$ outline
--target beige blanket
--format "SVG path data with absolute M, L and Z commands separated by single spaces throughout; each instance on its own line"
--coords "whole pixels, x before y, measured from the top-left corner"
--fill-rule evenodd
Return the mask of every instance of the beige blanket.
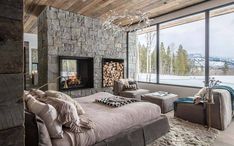
M 53 146 L 60 146 L 64 145 L 69 146 L 85 146 L 92 145 L 97 142 L 99 142 L 107 138 L 114 136 L 122 131 L 134 126 L 139 125 L 157 118 L 161 115 L 161 111 L 160 107 L 154 104 L 146 102 L 138 102 L 129 104 L 118 108 L 114 108 L 97 103 L 93 102 L 97 99 L 114 96 L 113 95 L 105 92 L 100 92 L 95 94 L 77 99 L 77 101 L 81 104 L 90 120 L 92 120 L 94 124 L 94 129 L 85 131 L 87 132 L 78 134 L 74 134 L 69 132 L 65 132 L 63 139 L 56 139 L 52 140 Z

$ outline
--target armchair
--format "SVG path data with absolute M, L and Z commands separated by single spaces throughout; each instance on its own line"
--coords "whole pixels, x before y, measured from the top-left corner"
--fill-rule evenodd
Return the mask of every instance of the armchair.
M 178 117 L 182 119 L 187 120 L 191 122 L 202 124 L 207 124 L 208 119 L 207 115 L 210 114 L 211 122 L 211 127 L 221 130 L 225 130 L 231 122 L 233 117 L 232 112 L 232 106 L 231 97 L 230 93 L 226 90 L 220 89 L 215 89 L 213 92 L 214 104 L 211 104 L 211 113 L 208 113 L 207 108 L 206 110 L 206 105 L 202 104 L 184 103 L 177 103 L 176 110 L 175 108 L 174 116 Z
M 130 79 L 121 79 L 117 81 L 114 81 L 114 85 L 113 90 L 114 95 L 117 95 L 129 98 L 134 98 L 141 99 L 141 95 L 149 93 L 149 90 L 143 89 L 139 89 L 136 81 L 134 81 Z M 125 89 L 125 85 L 126 83 L 128 84 L 130 82 L 135 82 L 137 87 L 137 88 L 133 90 Z

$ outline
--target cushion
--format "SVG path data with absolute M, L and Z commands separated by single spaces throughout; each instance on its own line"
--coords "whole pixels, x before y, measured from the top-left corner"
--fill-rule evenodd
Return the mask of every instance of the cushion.
M 127 79 L 121 79 L 118 81 L 124 85 L 129 85 L 129 80 Z
M 141 95 L 149 93 L 149 90 L 142 89 L 138 89 L 136 90 L 132 90 L 124 91 L 120 92 L 120 96 L 122 96 L 130 98 L 135 98 L 140 99 L 141 97 Z
M 199 92 L 194 95 L 194 97 L 199 97 L 203 99 L 205 96 L 207 92 L 206 91 L 206 87 L 204 87 L 200 89 Z
M 25 145 L 28 146 L 32 146 L 36 145 L 41 146 L 52 146 L 51 140 L 47 129 L 42 119 L 33 113 L 26 111 L 25 112 Z
M 136 84 L 130 84 L 132 85 L 128 84 L 130 85 L 124 85 L 124 90 L 136 90 L 137 88 Z
M 80 115 L 85 114 L 85 112 L 81 106 L 77 101 L 73 99 L 69 96 L 63 93 L 58 91 L 49 90 L 45 92 L 46 96 L 53 97 L 60 99 L 66 100 L 66 101 L 71 103 L 74 104 L 77 110 L 79 116 Z
M 133 80 L 130 80 L 128 81 L 129 85 L 135 85 L 137 90 L 138 89 L 139 89 L 137 82 Z
M 62 124 L 60 124 L 57 120 L 57 113 L 56 109 L 52 106 L 48 104 L 46 104 L 36 100 L 33 96 L 29 95 L 27 97 L 26 103 L 29 110 L 31 112 L 35 113 L 37 115 L 44 121 L 49 133 L 50 137 L 53 138 L 61 138 L 63 137 Z
M 37 89 L 32 89 L 31 91 L 30 89 L 30 94 L 37 97 L 37 98 L 41 98 L 45 97 L 45 92 L 41 90 Z
M 48 104 L 52 105 L 57 110 L 58 116 L 57 118 L 59 122 L 63 124 L 64 126 L 69 128 L 71 131 L 76 133 L 81 131 L 80 128 L 79 124 L 80 122 L 78 114 L 74 104 L 73 104 L 62 99 L 55 98 L 51 97 L 45 97 L 47 98 L 39 99 L 39 100 Z

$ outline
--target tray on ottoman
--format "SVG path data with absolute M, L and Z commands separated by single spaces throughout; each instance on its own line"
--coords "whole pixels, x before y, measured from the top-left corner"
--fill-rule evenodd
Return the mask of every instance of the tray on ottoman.
M 178 96 L 178 95 L 170 93 L 164 92 L 165 91 L 160 91 L 158 92 L 150 93 L 142 95 L 141 98 L 143 100 L 148 101 L 152 103 L 156 104 L 160 106 L 161 110 L 162 113 L 166 113 L 174 109 L 173 102 L 177 100 Z

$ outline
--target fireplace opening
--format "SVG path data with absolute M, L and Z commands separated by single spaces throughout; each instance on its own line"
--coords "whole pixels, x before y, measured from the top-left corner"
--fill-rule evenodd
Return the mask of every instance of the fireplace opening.
M 102 86 L 105 87 L 113 87 L 115 79 L 116 80 L 120 80 L 118 79 L 124 78 L 124 60 L 122 59 L 117 59 L 103 58 L 102 61 Z
M 88 88 L 93 88 L 93 58 L 85 57 L 75 57 L 59 56 L 59 71 L 60 75 L 59 84 L 59 90 L 72 90 Z

